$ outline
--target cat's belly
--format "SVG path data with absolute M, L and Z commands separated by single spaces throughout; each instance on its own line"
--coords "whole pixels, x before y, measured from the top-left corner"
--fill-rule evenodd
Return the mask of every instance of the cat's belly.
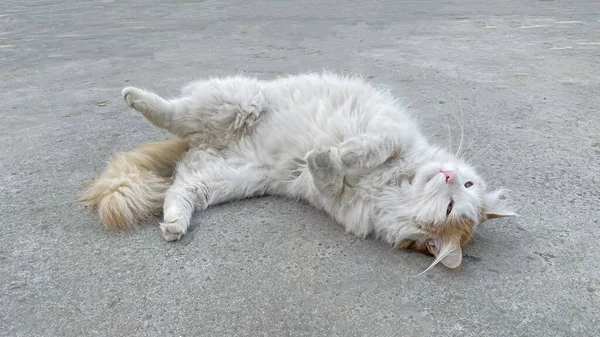
M 364 133 L 373 117 L 377 113 L 379 106 L 369 109 L 364 102 L 371 97 L 361 92 L 351 92 L 344 88 L 338 89 L 347 93 L 332 96 L 329 88 L 316 89 L 309 86 L 308 89 L 293 89 L 267 97 L 265 113 L 261 114 L 251 134 L 241 139 L 238 144 L 240 154 L 268 170 L 268 174 L 274 193 L 292 194 L 296 197 L 301 197 L 310 192 L 312 180 L 304 159 L 311 150 L 338 147 L 343 141 Z
M 282 113 L 278 118 L 271 117 L 256 129 L 256 133 L 252 138 L 249 152 L 268 170 L 273 190 L 279 193 L 292 194 L 296 197 L 302 197 L 308 192 L 312 183 L 306 162 L 306 157 L 312 150 L 331 147 L 336 147 L 346 138 L 340 133 L 326 126 L 327 124 L 319 125 L 308 119 L 283 116 L 287 114 Z

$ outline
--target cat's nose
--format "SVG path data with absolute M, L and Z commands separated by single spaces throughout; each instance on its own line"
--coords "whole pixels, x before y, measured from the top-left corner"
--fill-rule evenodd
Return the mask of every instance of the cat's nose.
M 452 183 L 455 179 L 455 174 L 449 171 L 440 171 L 440 173 L 444 174 L 446 178 L 446 182 L 448 183 Z

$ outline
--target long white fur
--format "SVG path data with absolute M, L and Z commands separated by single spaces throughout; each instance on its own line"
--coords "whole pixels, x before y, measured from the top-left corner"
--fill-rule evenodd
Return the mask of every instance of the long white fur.
M 177 166 L 172 183 L 165 195 L 161 229 L 166 240 L 177 240 L 186 232 L 194 209 L 205 209 L 211 205 L 247 197 L 270 194 L 305 200 L 328 213 L 354 235 L 364 237 L 372 233 L 392 245 L 406 239 L 424 242 L 437 238 L 422 225 L 443 226 L 448 217 L 467 217 L 477 224 L 482 221 L 481 210 L 493 210 L 497 216 L 512 215 L 499 201 L 497 192 L 487 192 L 485 184 L 472 167 L 444 149 L 431 145 L 421 133 L 413 117 L 388 91 L 379 90 L 358 77 L 350 77 L 327 73 L 314 73 L 284 77 L 269 81 L 240 76 L 202 80 L 192 83 L 184 88 L 179 98 L 166 100 L 153 93 L 133 87 L 125 88 L 122 93 L 128 105 L 139 111 L 154 124 L 188 141 L 193 148 L 183 155 Z M 456 182 L 448 185 L 439 170 L 453 171 L 456 175 Z M 455 202 L 451 215 L 445 216 L 451 198 Z M 466 181 L 474 182 L 470 188 L 463 187 Z M 448 255 L 448 245 L 443 252 Z

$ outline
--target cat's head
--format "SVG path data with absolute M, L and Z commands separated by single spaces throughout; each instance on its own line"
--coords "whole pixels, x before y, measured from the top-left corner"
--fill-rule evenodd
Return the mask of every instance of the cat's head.
M 405 180 L 400 184 L 390 184 L 383 189 L 378 208 L 383 221 L 399 221 L 404 228 L 399 233 L 401 239 L 396 242 L 397 246 L 435 255 L 436 259 L 430 268 L 439 262 L 451 268 L 459 267 L 462 260 L 462 246 L 471 239 L 476 226 L 490 219 L 516 215 L 509 208 L 503 197 L 503 189 L 490 191 L 472 166 L 450 155 L 445 155 L 421 165 L 416 170 L 410 180 Z M 393 222 L 388 225 L 394 226 Z

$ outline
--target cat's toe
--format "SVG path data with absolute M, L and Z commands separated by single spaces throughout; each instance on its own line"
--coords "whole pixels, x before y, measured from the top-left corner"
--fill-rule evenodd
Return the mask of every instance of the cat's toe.
M 175 222 L 161 223 L 160 226 L 161 231 L 166 241 L 178 241 L 186 231 L 186 226 L 177 221 Z
M 335 164 L 337 164 L 341 163 L 340 150 L 340 149 L 336 147 L 332 147 L 327 150 L 327 151 L 330 160 L 335 166 L 339 166 Z
M 234 129 L 240 129 L 245 124 L 248 117 L 248 112 L 244 111 L 239 111 L 234 122 Z
M 251 127 L 259 117 L 260 115 L 259 107 L 257 106 L 255 102 L 251 102 L 251 104 L 238 111 L 234 124 L 233 129 L 240 129 L 246 127 Z

